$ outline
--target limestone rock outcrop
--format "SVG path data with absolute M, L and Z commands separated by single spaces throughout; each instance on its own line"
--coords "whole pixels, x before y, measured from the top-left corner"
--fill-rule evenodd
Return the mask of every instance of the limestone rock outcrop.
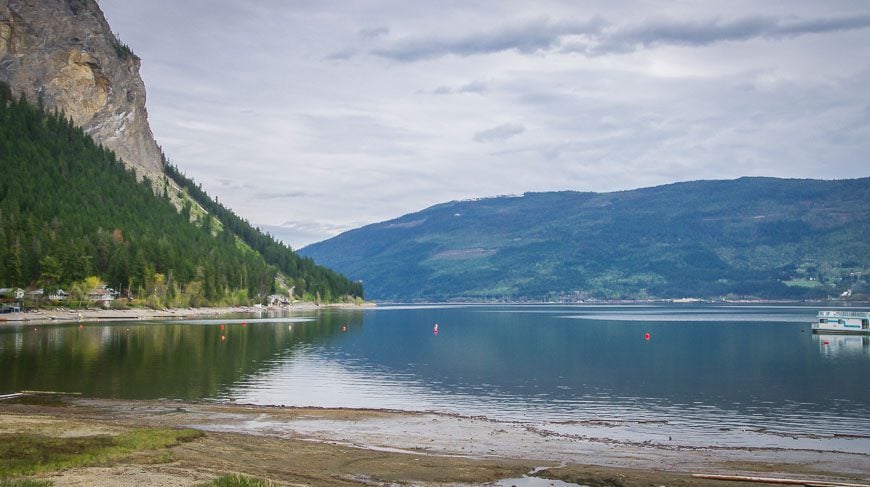
M 42 103 L 47 109 L 60 109 L 99 142 L 116 153 L 128 167 L 133 167 L 140 176 L 147 176 L 156 183 L 163 175 L 162 157 L 149 126 L 145 104 L 146 97 L 144 83 L 139 75 L 140 59 L 115 36 L 95 0 L 0 0 L 0 81 L 6 82 L 16 94 L 24 93 L 30 101 Z

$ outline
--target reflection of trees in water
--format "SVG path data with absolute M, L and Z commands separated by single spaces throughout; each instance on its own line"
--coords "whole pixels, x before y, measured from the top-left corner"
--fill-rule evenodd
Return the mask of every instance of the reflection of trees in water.
M 11 392 L 28 389 L 77 392 L 100 397 L 136 398 L 172 398 L 193 399 L 213 397 L 240 378 L 274 366 L 273 359 L 284 353 L 291 353 L 296 346 L 330 341 L 344 323 L 351 329 L 362 322 L 360 313 L 333 313 L 328 311 L 317 314 L 317 321 L 294 323 L 236 323 L 199 325 L 191 324 L 143 324 L 132 322 L 109 324 L 92 324 L 14 328 L 0 334 L 0 392 Z

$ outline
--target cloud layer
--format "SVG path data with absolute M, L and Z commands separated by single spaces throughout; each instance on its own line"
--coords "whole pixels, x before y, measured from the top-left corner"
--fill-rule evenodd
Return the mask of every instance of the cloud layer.
M 197 0 L 99 0 L 115 32 L 142 57 L 150 120 L 156 137 L 172 161 L 239 214 L 298 247 L 362 224 L 383 220 L 452 199 L 564 189 L 610 191 L 692 179 L 731 178 L 747 175 L 829 178 L 866 177 L 870 135 L 870 4 L 848 0 L 768 2 L 753 1 L 660 3 L 628 0 L 577 3 L 569 0 L 413 3 L 382 0 L 363 2 L 292 2 L 268 0 L 252 3 Z
M 404 62 L 410 62 L 450 55 L 463 56 L 490 54 L 508 51 L 530 54 L 545 52 L 579 53 L 591 56 L 632 52 L 637 50 L 669 45 L 698 47 L 726 41 L 746 41 L 759 38 L 774 39 L 870 28 L 870 15 L 850 15 L 807 19 L 779 18 L 767 16 L 748 16 L 727 20 L 717 16 L 705 20 L 661 19 L 626 25 L 618 25 L 599 17 L 578 21 L 555 21 L 545 18 L 532 19 L 522 22 L 503 24 L 486 31 L 448 37 L 431 36 L 411 37 L 389 41 L 385 46 L 372 49 L 370 54 Z

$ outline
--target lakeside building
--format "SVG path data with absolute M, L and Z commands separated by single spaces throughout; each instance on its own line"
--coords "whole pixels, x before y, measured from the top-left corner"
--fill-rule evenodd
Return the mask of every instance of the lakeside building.
M 25 295 L 25 291 L 21 288 L 0 288 L 0 298 L 10 299 L 14 300 L 19 301 L 23 299 Z
M 89 292 L 87 301 L 92 302 L 105 308 L 111 307 L 112 303 L 120 294 L 119 292 L 105 286 L 106 285 L 102 285 Z
M 62 289 L 59 288 L 49 294 L 48 297 L 49 301 L 54 302 L 64 301 L 69 299 L 69 294 Z

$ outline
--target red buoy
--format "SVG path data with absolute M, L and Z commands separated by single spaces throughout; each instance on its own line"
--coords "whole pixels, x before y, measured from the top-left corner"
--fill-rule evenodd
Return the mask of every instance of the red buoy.
M 342 327 L 342 331 L 346 331 L 347 328 L 344 324 Z
M 648 341 L 651 339 L 651 335 L 648 331 L 647 333 L 645 333 L 644 338 L 647 342 Z
M 830 342 L 826 340 L 824 341 L 823 342 L 824 345 L 828 345 Z
M 220 325 L 220 330 L 224 330 L 225 329 L 225 325 L 223 324 Z

